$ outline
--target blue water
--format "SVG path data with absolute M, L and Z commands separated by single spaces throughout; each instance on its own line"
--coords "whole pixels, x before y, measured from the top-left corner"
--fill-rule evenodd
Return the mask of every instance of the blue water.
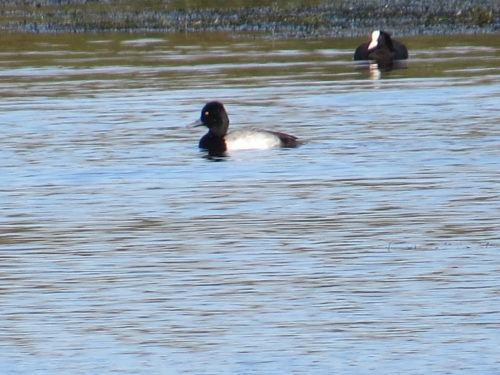
M 0 235 L 0 365 L 6 374 L 500 374 L 500 261 L 500 203 L 498 166 L 500 162 L 500 52 L 497 35 L 465 41 L 452 48 L 443 41 L 431 47 L 414 37 L 410 60 L 405 68 L 383 73 L 352 64 L 350 41 L 275 41 L 253 37 L 201 39 L 165 36 L 99 35 L 52 37 L 6 48 L 0 68 L 0 143 L 1 202 Z M 197 118 L 204 102 L 215 99 L 225 102 L 233 127 L 256 126 L 292 133 L 307 142 L 298 149 L 235 152 L 222 160 L 209 160 L 196 146 L 204 130 L 184 126 Z

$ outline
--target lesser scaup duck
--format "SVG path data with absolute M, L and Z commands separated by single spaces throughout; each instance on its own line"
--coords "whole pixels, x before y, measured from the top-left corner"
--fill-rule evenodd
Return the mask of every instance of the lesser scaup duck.
M 256 129 L 243 129 L 234 131 L 227 133 L 229 125 L 229 118 L 223 104 L 217 101 L 213 101 L 206 104 L 201 111 L 201 115 L 200 119 L 194 122 L 191 126 L 205 126 L 210 130 L 200 139 L 199 148 L 208 150 L 210 156 L 224 156 L 226 151 L 256 149 L 288 148 L 297 147 L 300 143 L 297 137 L 287 134 L 275 131 Z
M 372 31 L 370 42 L 362 44 L 355 50 L 354 56 L 354 60 L 375 60 L 379 66 L 385 68 L 392 67 L 394 60 L 402 60 L 408 58 L 408 52 L 406 46 L 400 42 L 391 38 L 390 34 L 384 31 L 378 30 Z

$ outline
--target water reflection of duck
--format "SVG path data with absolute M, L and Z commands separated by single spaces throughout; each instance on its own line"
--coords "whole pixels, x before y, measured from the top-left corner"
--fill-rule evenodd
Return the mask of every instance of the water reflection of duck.
M 408 51 L 405 45 L 398 41 L 391 38 L 390 34 L 384 31 L 378 30 L 372 31 L 370 42 L 362 44 L 355 50 L 354 56 L 354 60 L 375 60 L 380 68 L 392 68 L 395 60 L 403 60 L 408 58 Z
M 210 156 L 224 156 L 226 151 L 256 149 L 262 150 L 276 148 L 288 148 L 297 147 L 300 143 L 297 137 L 287 134 L 275 131 L 256 129 L 243 129 L 234 131 L 227 133 L 229 125 L 229 118 L 223 104 L 217 101 L 213 101 L 206 104 L 202 109 L 200 119 L 191 124 L 193 126 L 205 126 L 210 130 L 200 140 L 199 147 L 208 150 Z

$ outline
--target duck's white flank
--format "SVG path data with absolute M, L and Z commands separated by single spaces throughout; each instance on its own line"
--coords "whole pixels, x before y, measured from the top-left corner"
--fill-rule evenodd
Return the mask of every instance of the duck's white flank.
M 237 150 L 242 150 L 255 149 L 262 150 L 282 147 L 281 146 L 281 140 L 273 133 L 257 129 L 241 129 L 228 133 L 225 137 L 226 145 L 228 151 Z

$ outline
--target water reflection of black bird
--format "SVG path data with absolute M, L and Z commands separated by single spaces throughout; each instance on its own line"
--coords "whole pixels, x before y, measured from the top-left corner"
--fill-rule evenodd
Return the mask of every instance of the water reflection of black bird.
M 392 69 L 396 60 L 403 60 L 408 59 L 408 51 L 405 45 L 398 41 L 391 38 L 390 34 L 384 31 L 376 30 L 372 32 L 370 41 L 357 47 L 354 54 L 354 60 L 375 60 L 381 70 L 388 70 Z
M 213 101 L 206 104 L 202 109 L 200 119 L 191 124 L 193 126 L 206 126 L 209 130 L 200 140 L 199 147 L 208 151 L 210 156 L 224 156 L 226 151 L 255 149 L 290 148 L 299 146 L 301 142 L 295 136 L 275 131 L 250 128 L 251 129 L 240 129 L 227 133 L 229 125 L 229 118 L 225 109 L 221 102 Z

